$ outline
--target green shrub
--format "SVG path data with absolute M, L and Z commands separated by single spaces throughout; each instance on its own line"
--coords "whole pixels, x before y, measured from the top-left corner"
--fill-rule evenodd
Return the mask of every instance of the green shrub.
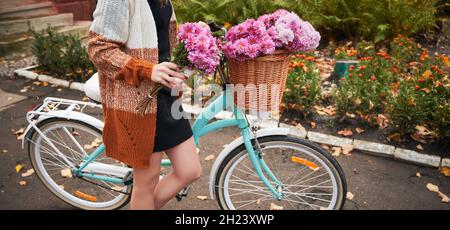
M 291 70 L 288 76 L 286 86 L 286 90 L 284 96 L 283 101 L 288 107 L 302 110 L 306 113 L 310 112 L 311 108 L 316 104 L 320 96 L 321 91 L 320 84 L 321 80 L 319 71 L 314 62 L 314 57 L 302 55 L 297 55 L 295 59 L 292 60 L 291 65 Z
M 378 114 L 383 113 L 384 108 L 391 84 L 396 81 L 396 77 L 392 71 L 391 57 L 385 53 L 381 52 L 374 56 L 361 60 L 360 66 L 355 68 L 351 67 L 349 77 L 341 80 L 340 84 L 334 93 L 333 100 L 335 102 L 337 114 L 342 117 L 346 116 L 347 113 L 356 113 L 364 117 L 367 117 L 367 120 L 373 120 Z
M 214 21 L 223 25 L 227 23 L 234 24 L 244 21 L 249 18 L 256 18 L 263 14 L 268 13 L 275 9 L 275 3 L 271 0 L 248 0 L 244 1 L 240 0 L 174 0 L 173 3 L 178 17 L 181 22 L 196 21 Z
M 388 103 L 387 112 L 394 126 L 403 134 L 413 132 L 417 125 L 424 125 L 430 128 L 439 137 L 450 141 L 450 81 L 448 76 L 449 70 L 449 66 L 448 57 L 444 56 L 440 56 L 436 58 L 427 58 L 420 61 L 414 69 L 410 70 L 411 76 L 407 75 L 399 85 L 398 91 L 394 91 Z
M 325 37 L 331 39 L 351 38 L 354 42 L 361 38 L 371 41 L 378 42 L 402 34 L 408 36 L 414 33 L 431 29 L 435 23 L 436 8 L 441 9 L 445 4 L 437 4 L 438 0 L 315 0 L 250 0 L 246 1 L 238 0 L 173 0 L 180 21 L 197 21 L 204 20 L 209 21 L 213 20 L 221 24 L 229 23 L 234 24 L 249 18 L 255 18 L 265 13 L 271 12 L 279 8 L 283 8 L 294 11 L 304 19 L 310 21 L 321 33 Z
M 70 80 L 85 82 L 95 71 L 95 67 L 88 57 L 87 50 L 82 44 L 78 36 L 62 34 L 55 31 L 49 27 L 42 33 L 31 30 L 34 39 L 32 45 L 32 52 L 37 58 L 40 70 L 52 75 Z

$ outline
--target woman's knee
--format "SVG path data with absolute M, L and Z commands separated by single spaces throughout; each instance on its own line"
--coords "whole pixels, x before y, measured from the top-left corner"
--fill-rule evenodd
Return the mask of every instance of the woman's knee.
M 176 177 L 188 183 L 191 183 L 197 180 L 201 177 L 202 171 L 201 165 L 199 164 L 192 167 L 192 166 L 184 170 L 178 171 L 179 170 L 174 170 Z

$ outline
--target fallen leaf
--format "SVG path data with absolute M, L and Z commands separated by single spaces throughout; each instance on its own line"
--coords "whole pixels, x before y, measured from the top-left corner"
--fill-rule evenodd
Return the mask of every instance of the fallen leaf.
M 72 174 L 71 169 L 62 169 L 61 172 L 61 176 L 64 178 L 72 178 Z
M 19 185 L 23 186 L 27 185 L 27 182 L 25 180 L 21 180 L 20 182 L 19 180 Z
M 441 201 L 444 203 L 450 203 L 450 198 L 445 194 L 441 192 L 438 192 L 439 197 L 443 199 Z
M 209 198 L 206 196 L 197 196 L 196 198 L 203 201 L 207 200 Z
M 358 127 L 358 128 L 355 129 L 358 134 L 364 133 L 366 131 L 363 129 Z
M 346 116 L 352 118 L 356 118 L 356 115 L 352 113 L 346 113 Z
M 417 125 L 415 128 L 418 134 L 422 136 L 427 136 L 432 134 L 432 133 L 429 129 L 424 126 Z
M 282 210 L 285 208 L 283 206 L 279 206 L 275 204 L 271 203 L 269 209 L 272 210 Z
M 379 127 L 379 129 L 384 129 L 388 127 L 388 121 L 387 117 L 381 114 L 378 115 L 376 120 Z
M 39 81 L 35 81 L 31 84 L 38 86 L 42 84 L 43 83 Z
M 331 106 L 326 107 L 326 108 L 322 106 L 314 106 L 314 107 L 316 111 L 319 115 L 327 115 L 332 116 L 336 115 L 336 111 L 335 107 Z
M 82 101 L 89 101 L 89 97 L 85 96 L 82 98 Z
M 18 140 L 23 140 L 25 134 L 24 133 L 24 128 L 22 128 L 17 131 L 13 133 L 16 135 L 16 136 Z
M 353 135 L 353 133 L 351 129 L 343 129 L 345 130 L 338 131 L 338 134 L 343 136 L 348 137 Z
M 427 142 L 423 139 L 422 139 L 418 133 L 414 133 L 410 135 L 413 140 L 415 141 L 423 144 L 427 144 Z
M 22 169 L 24 166 L 24 164 L 17 164 L 15 167 L 16 173 L 19 173 Z
M 317 127 L 317 123 L 315 122 L 310 122 L 311 128 L 314 129 Z
M 437 193 L 443 203 L 450 203 L 450 198 L 445 194 L 440 191 L 439 192 L 439 187 L 431 183 L 428 183 L 426 186 L 429 191 Z
M 63 191 L 65 189 L 64 185 L 59 185 L 59 186 Z
M 42 85 L 44 87 L 48 87 L 49 83 L 47 82 L 43 82 Z
M 420 172 L 417 172 L 416 175 L 416 177 L 421 178 L 422 176 Z
M 320 146 L 322 146 L 320 147 L 326 150 L 330 150 L 330 147 L 329 146 L 325 144 L 321 144 Z
M 422 150 L 423 152 L 424 149 L 420 144 L 415 147 L 419 150 Z
M 23 134 L 25 130 L 23 129 L 25 128 L 21 128 L 17 131 L 13 133 L 17 136 Z
M 34 172 L 34 169 L 30 169 L 28 170 L 27 171 L 27 172 L 21 174 L 22 177 L 27 177 L 33 174 L 34 174 L 35 170 Z
M 332 150 L 335 151 L 331 154 L 336 157 L 340 156 L 340 155 L 342 152 L 342 148 L 340 147 L 333 147 Z
M 97 138 L 93 141 L 92 142 L 92 143 L 88 145 L 84 145 L 84 149 L 88 150 L 98 147 L 102 142 L 103 141 Z
M 347 145 L 343 145 L 342 148 L 343 154 L 347 156 L 350 156 L 352 151 L 354 150 L 354 146 L 349 144 L 345 144 Z
M 354 196 L 355 195 L 350 192 L 347 192 L 346 197 L 346 199 L 351 201 L 352 199 L 353 201 Z
M 429 191 L 438 193 L 439 191 L 439 190 L 438 186 L 435 185 L 431 183 L 428 183 L 426 186 Z
M 399 142 L 401 138 L 401 134 L 399 133 L 395 133 L 390 135 L 386 138 L 390 141 Z
M 81 136 L 79 135 L 81 134 L 76 131 L 72 131 L 71 134 L 75 136 Z
M 440 171 L 444 176 L 449 177 L 450 177 L 450 168 L 445 166 L 446 167 L 442 167 L 440 170 Z
M 210 161 L 216 158 L 215 157 L 212 153 L 211 155 L 209 155 L 203 159 L 206 161 Z

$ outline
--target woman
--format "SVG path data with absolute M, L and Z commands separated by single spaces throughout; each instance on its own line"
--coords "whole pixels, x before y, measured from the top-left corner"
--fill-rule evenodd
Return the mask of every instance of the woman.
M 172 104 L 178 97 L 171 95 L 170 89 L 176 86 L 187 77 L 176 71 L 180 70 L 174 63 L 164 62 L 169 59 L 171 49 L 176 45 L 176 18 L 170 1 L 164 0 L 99 0 L 94 15 L 94 19 L 89 33 L 88 50 L 91 59 L 99 71 L 100 91 L 103 108 L 105 124 L 103 132 L 103 141 L 106 147 L 106 154 L 133 167 L 134 185 L 131 200 L 131 209 L 160 209 L 183 188 L 199 178 L 201 174 L 201 167 L 192 136 L 192 131 L 188 120 L 175 120 L 171 113 Z M 165 87 L 151 103 L 150 107 L 145 114 L 136 113 L 136 107 L 140 101 L 144 99 L 157 82 Z M 159 181 L 160 168 L 163 152 L 169 157 L 173 164 L 173 171 Z

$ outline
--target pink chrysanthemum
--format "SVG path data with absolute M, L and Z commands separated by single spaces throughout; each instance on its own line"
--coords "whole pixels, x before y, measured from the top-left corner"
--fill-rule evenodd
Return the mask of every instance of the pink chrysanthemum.
M 187 59 L 192 65 L 191 67 L 195 68 L 209 74 L 214 72 L 220 63 L 220 50 L 217 44 L 217 39 L 213 37 L 209 28 L 206 24 L 199 22 L 201 23 L 188 23 L 181 25 L 179 31 L 178 35 L 178 39 L 183 43 L 188 55 Z

